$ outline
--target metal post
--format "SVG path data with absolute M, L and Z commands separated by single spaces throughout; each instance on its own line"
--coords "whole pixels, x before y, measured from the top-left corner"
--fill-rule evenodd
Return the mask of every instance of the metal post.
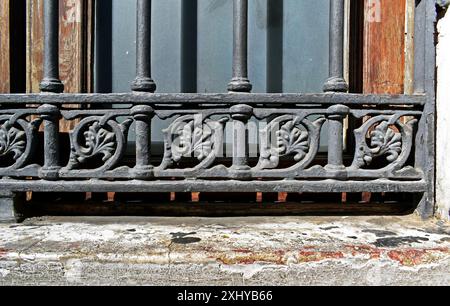
M 64 86 L 59 78 L 59 0 L 44 0 L 44 60 L 43 79 L 40 84 L 40 89 L 42 92 L 61 93 L 64 91 Z
M 344 37 L 345 15 L 345 0 L 330 0 L 330 20 L 329 31 L 330 35 L 329 52 L 329 78 L 324 85 L 324 92 L 348 92 L 348 85 L 344 78 Z
M 44 122 L 44 165 L 40 172 L 40 178 L 48 180 L 57 180 L 59 177 L 59 172 L 60 168 L 59 161 L 59 126 L 60 112 L 57 106 L 45 104 L 39 107 L 38 111 L 41 115 Z
M 343 162 L 343 152 L 344 148 L 343 143 L 343 122 L 346 116 L 349 114 L 350 110 L 347 106 L 341 105 L 336 105 L 329 108 L 327 117 L 329 126 L 328 149 L 328 161 L 327 170 L 346 170 Z
M 231 108 L 231 116 L 233 120 L 233 164 L 232 169 L 238 171 L 246 171 L 250 170 L 248 163 L 248 139 L 247 124 L 253 113 L 253 108 L 247 105 L 236 105 Z
M 137 45 L 136 50 L 136 78 L 132 83 L 131 88 L 133 91 L 154 93 L 156 89 L 156 85 L 151 76 L 151 4 L 151 0 L 137 0 L 137 19 L 136 42 Z
M 132 114 L 134 117 L 136 125 L 136 165 L 133 170 L 134 178 L 139 179 L 145 179 L 149 178 L 153 176 L 153 167 L 150 162 L 151 154 L 151 121 L 154 115 L 154 111 L 152 107 L 148 106 L 137 106 L 132 109 Z
M 242 92 L 249 93 L 252 89 L 252 85 L 248 78 L 248 5 L 248 0 L 234 0 L 233 25 L 234 38 L 233 41 L 233 77 L 228 86 L 228 90 L 231 92 Z

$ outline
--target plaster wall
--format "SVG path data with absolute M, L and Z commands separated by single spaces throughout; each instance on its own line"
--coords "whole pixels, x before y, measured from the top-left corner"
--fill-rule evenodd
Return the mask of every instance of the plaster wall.
M 438 214 L 444 220 L 450 221 L 450 55 L 450 12 L 449 9 L 439 21 L 437 26 L 438 34 L 437 57 L 437 187 L 436 194 Z

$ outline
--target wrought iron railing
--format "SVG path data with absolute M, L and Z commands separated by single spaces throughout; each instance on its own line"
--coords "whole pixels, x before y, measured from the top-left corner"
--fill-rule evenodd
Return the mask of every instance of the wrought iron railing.
M 64 94 L 58 71 L 58 0 L 45 0 L 45 46 L 44 77 L 41 84 L 41 94 L 14 95 L 0 95 L 0 208 L 2 220 L 14 217 L 15 194 L 28 191 L 49 192 L 303 192 L 311 193 L 364 192 L 398 192 L 418 195 L 422 214 L 429 215 L 432 210 L 434 178 L 433 173 L 434 101 L 432 68 L 434 59 L 432 39 L 433 5 L 428 1 L 419 2 L 416 11 L 416 95 L 364 95 L 347 93 L 348 87 L 343 77 L 344 21 L 344 0 L 330 0 L 330 76 L 324 86 L 324 93 L 310 94 L 252 94 L 247 72 L 247 0 L 234 0 L 234 49 L 233 76 L 228 88 L 229 94 L 157 94 L 150 67 L 151 0 L 138 0 L 137 37 L 137 76 L 132 85 L 132 92 L 121 94 Z M 344 159 L 344 122 L 346 118 L 359 124 L 353 131 L 353 147 L 346 150 L 353 156 L 348 163 Z M 259 140 L 255 156 L 250 158 L 247 125 L 251 122 L 265 123 L 258 126 Z M 328 132 L 327 162 L 317 160 L 321 131 L 326 123 Z M 58 124 L 61 119 L 77 122 L 70 134 L 70 145 L 62 142 Z M 164 134 L 164 154 L 159 160 L 152 152 L 152 137 L 157 133 Z M 232 126 L 232 157 L 228 158 L 223 153 L 225 126 Z M 125 155 L 131 128 L 136 133 L 135 152 L 131 159 Z M 169 127 L 163 131 L 151 130 L 152 119 L 169 120 Z M 79 104 L 80 108 L 69 108 L 67 104 Z

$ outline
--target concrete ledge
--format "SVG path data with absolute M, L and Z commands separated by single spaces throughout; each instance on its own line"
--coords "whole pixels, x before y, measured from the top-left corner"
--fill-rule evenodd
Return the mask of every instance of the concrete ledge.
M 253 285 L 450 285 L 450 226 L 434 221 L 424 222 L 415 217 L 292 218 L 231 218 L 217 219 L 183 218 L 48 218 L 29 220 L 20 225 L 0 225 L 0 285 L 45 285 Z

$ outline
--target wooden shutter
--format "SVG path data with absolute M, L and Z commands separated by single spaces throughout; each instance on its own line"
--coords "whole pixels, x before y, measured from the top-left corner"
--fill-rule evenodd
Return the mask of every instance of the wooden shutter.
M 363 89 L 364 93 L 371 93 L 402 94 L 404 91 L 405 67 L 405 28 L 407 0 L 365 0 L 364 37 L 364 56 Z

